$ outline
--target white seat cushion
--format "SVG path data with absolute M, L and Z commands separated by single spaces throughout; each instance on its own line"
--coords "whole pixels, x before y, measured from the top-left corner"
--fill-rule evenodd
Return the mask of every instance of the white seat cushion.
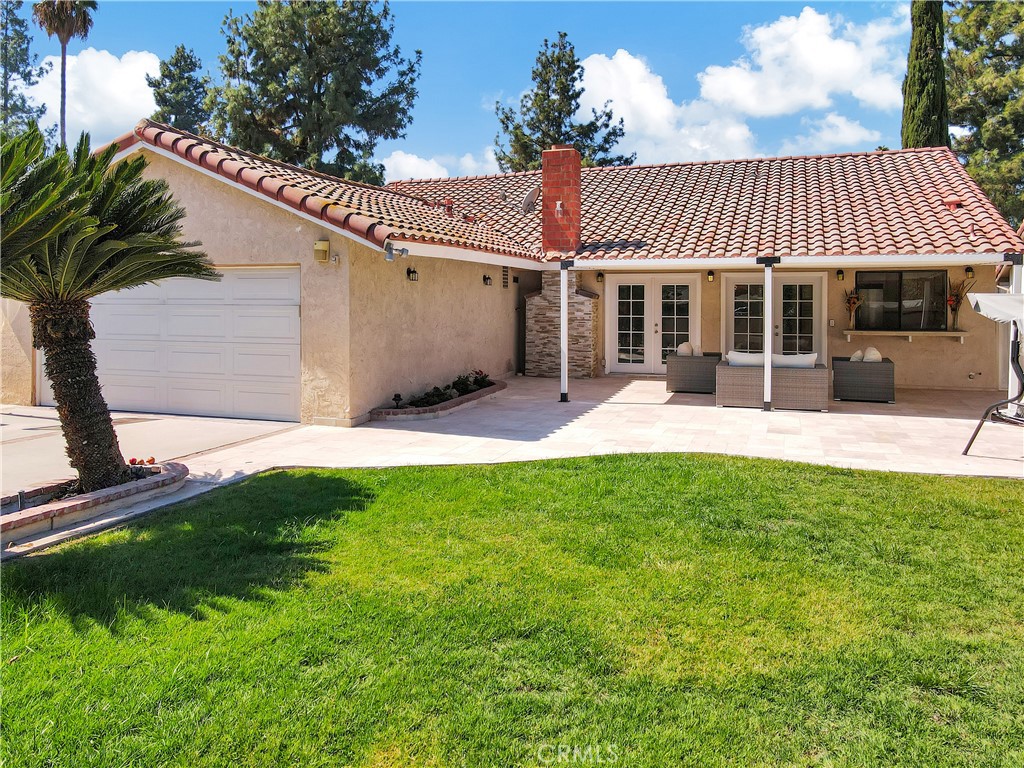
M 817 353 L 810 353 L 806 354 L 772 354 L 772 366 L 779 368 L 814 368 L 817 362 L 818 357 Z
M 730 366 L 743 367 L 764 367 L 764 353 L 750 353 L 735 351 L 730 351 L 726 357 Z
M 678 356 L 691 356 L 695 353 L 692 344 L 689 342 L 684 342 L 678 346 L 677 351 Z
M 882 361 L 882 355 L 875 347 L 869 347 L 864 351 L 863 362 L 878 362 Z
M 859 349 L 853 353 L 849 358 L 850 362 L 856 362 L 863 361 L 864 357 L 864 351 Z

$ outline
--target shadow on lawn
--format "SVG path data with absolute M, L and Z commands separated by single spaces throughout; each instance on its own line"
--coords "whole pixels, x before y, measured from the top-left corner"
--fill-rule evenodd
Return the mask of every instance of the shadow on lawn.
M 40 608 L 67 616 L 81 630 L 96 622 L 116 631 L 115 620 L 126 613 L 144 620 L 156 610 L 170 610 L 203 619 L 208 611 L 225 609 L 225 599 L 270 600 L 270 591 L 283 590 L 298 584 L 309 573 L 326 569 L 319 555 L 332 544 L 331 527 L 346 520 L 349 513 L 364 510 L 374 497 L 370 491 L 344 478 L 324 476 L 310 471 L 264 474 L 163 511 L 120 532 L 85 540 L 43 555 L 12 563 L 4 568 L 3 599 L 6 617 L 21 609 L 32 613 Z

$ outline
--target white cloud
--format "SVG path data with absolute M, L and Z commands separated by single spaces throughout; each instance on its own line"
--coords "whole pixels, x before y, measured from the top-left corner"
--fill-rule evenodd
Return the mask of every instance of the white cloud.
M 808 133 L 783 142 L 779 151 L 781 155 L 824 153 L 837 150 L 855 150 L 874 149 L 874 146 L 864 146 L 868 144 L 876 145 L 881 138 L 880 131 L 866 128 L 858 122 L 831 111 L 824 118 L 815 120 L 803 119 L 803 124 L 811 126 L 812 130 Z
M 585 90 L 580 103 L 580 119 L 589 119 L 592 109 L 601 109 L 606 101 L 610 101 L 615 118 L 623 118 L 625 133 L 616 150 L 625 153 L 636 152 L 638 162 L 645 163 L 744 157 L 755 154 L 754 137 L 746 123 L 728 110 L 718 109 L 701 100 L 679 103 L 673 101 L 661 76 L 653 72 L 645 60 L 621 48 L 611 57 L 596 53 L 583 60 L 584 72 L 583 85 Z
M 97 50 L 91 47 L 67 58 L 67 99 L 66 114 L 68 143 L 73 145 L 82 131 L 90 132 L 93 146 L 104 143 L 130 130 L 139 119 L 151 115 L 156 109 L 155 99 L 144 77 L 159 73 L 159 58 L 149 51 L 129 51 L 119 57 L 105 50 Z M 27 91 L 37 103 L 46 104 L 47 110 L 41 122 L 44 127 L 58 124 L 60 104 L 60 58 L 48 55 L 43 61 L 52 64 L 51 71 Z
M 385 177 L 387 182 L 406 179 L 441 178 L 451 177 L 453 169 L 457 175 L 483 175 L 499 173 L 494 147 L 485 147 L 478 156 L 468 152 L 461 156 L 443 155 L 426 158 L 397 149 L 381 160 L 385 168 Z
M 825 109 L 832 105 L 833 95 L 850 95 L 866 107 L 877 109 L 896 109 L 902 104 L 901 83 L 906 61 L 904 37 L 909 28 L 908 8 L 901 5 L 893 15 L 859 25 L 843 22 L 841 17 L 818 12 L 806 6 L 797 17 L 783 16 L 769 24 L 745 28 L 743 41 L 750 55 L 727 66 L 712 65 L 698 75 L 702 99 L 742 114 L 759 117 L 786 115 L 810 108 Z

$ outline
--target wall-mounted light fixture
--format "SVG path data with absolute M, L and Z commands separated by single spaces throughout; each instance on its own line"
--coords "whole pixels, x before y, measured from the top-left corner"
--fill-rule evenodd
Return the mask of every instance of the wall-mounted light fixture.
M 596 276 L 596 280 L 599 284 L 604 282 L 604 273 L 602 272 L 597 272 Z
M 975 272 L 972 266 L 966 266 L 964 272 L 965 270 L 965 275 L 967 279 L 974 279 L 975 275 Z
M 317 263 L 327 263 L 330 258 L 330 240 L 323 239 L 315 241 L 313 250 L 314 254 L 314 261 Z
M 708 270 L 706 274 L 706 278 L 709 283 L 713 283 L 715 279 L 715 274 L 713 270 Z
M 415 269 L 410 267 L 406 272 L 408 280 L 414 282 L 418 281 L 418 273 Z
M 488 286 L 492 285 L 492 280 L 491 276 L 485 274 L 483 277 L 483 285 Z
M 836 271 L 836 280 L 839 282 L 843 282 L 845 278 L 845 274 L 844 270 L 840 269 Z

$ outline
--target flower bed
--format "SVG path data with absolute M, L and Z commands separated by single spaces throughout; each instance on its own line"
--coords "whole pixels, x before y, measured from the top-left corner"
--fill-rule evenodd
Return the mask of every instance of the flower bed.
M 371 420 L 389 421 L 420 420 L 438 418 L 463 406 L 469 405 L 487 397 L 491 397 L 507 387 L 507 383 L 503 381 L 495 381 L 488 386 L 465 395 L 459 396 L 434 405 L 419 407 L 380 408 L 370 411 Z
M 152 474 L 120 485 L 92 492 L 73 495 L 15 511 L 5 512 L 0 518 L 0 531 L 5 549 L 9 549 L 15 541 L 95 517 L 105 513 L 176 489 L 186 480 L 189 470 L 185 465 L 173 461 L 148 467 Z M 51 499 L 67 490 L 68 483 L 60 483 L 46 488 L 25 492 L 22 497 L 37 501 L 48 493 Z

